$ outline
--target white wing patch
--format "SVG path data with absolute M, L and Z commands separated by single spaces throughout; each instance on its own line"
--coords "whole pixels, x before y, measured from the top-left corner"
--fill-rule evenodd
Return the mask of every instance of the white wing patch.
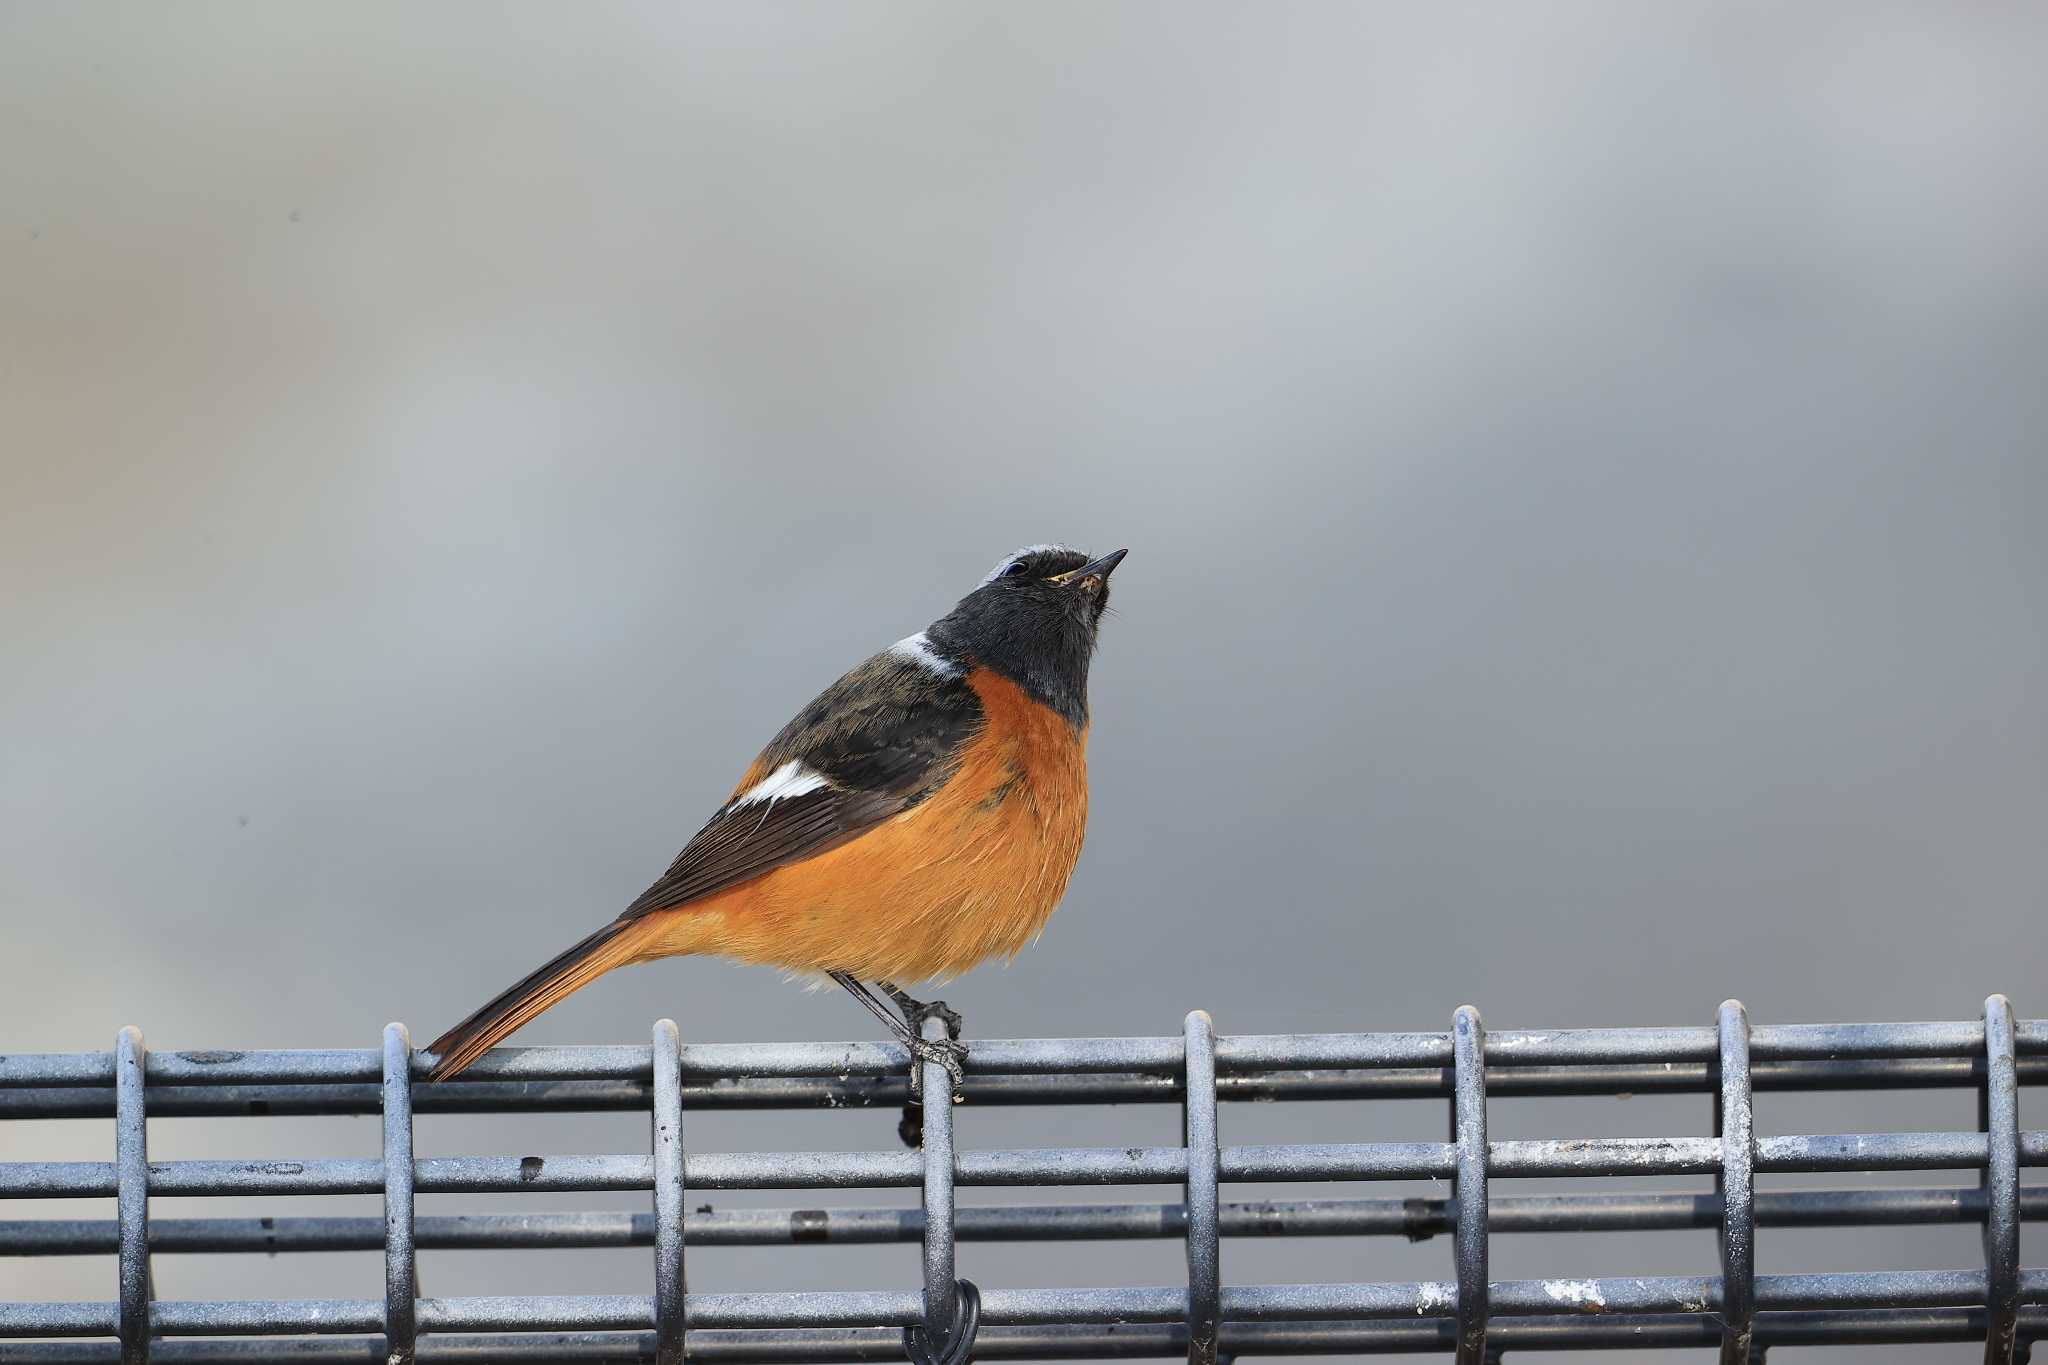
M 771 805 L 776 801 L 801 795 L 826 786 L 827 778 L 807 768 L 797 760 L 790 760 L 776 769 L 752 788 L 734 800 L 728 809 L 734 809 L 751 804 L 764 803 Z
M 1052 552 L 1080 553 L 1071 547 L 1058 544 L 1039 544 L 1022 548 L 1007 556 L 990 571 L 981 582 L 981 586 L 985 586 L 999 578 L 1012 564 L 1025 557 L 1037 554 Z
M 941 678 L 951 678 L 959 675 L 961 668 L 938 653 L 923 631 L 895 642 L 886 652 L 913 662 Z

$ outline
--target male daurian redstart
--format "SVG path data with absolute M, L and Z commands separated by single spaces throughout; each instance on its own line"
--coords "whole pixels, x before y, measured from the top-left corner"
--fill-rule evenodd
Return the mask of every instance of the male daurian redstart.
M 430 1045 L 433 1078 L 452 1077 L 511 1032 L 616 966 L 679 954 L 712 954 L 804 973 L 825 972 L 892 1029 L 918 1057 L 961 1069 L 958 1043 L 928 1043 L 917 1032 L 926 1009 L 900 986 L 955 975 L 990 957 L 1012 955 L 1037 936 L 1065 890 L 1082 844 L 1086 820 L 1087 677 L 1112 573 L 1127 551 L 1094 558 L 1065 547 L 1041 545 L 1013 553 L 941 619 L 855 667 L 805 707 L 762 751 L 724 804 L 651 887 L 613 920 L 498 996 Z M 876 982 L 906 1013 L 900 1021 L 866 988 Z

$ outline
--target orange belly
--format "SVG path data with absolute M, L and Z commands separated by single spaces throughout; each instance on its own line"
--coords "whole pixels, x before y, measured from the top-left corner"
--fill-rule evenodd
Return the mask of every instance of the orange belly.
M 1086 821 L 1085 734 L 996 674 L 977 669 L 968 679 L 984 706 L 986 726 L 967 747 L 956 774 L 925 801 L 836 849 L 778 869 L 700 902 L 649 916 L 662 921 L 634 961 L 685 953 L 708 953 L 793 970 L 847 972 L 864 979 L 907 983 L 954 976 L 991 957 L 1012 955 L 1036 937 L 1065 891 L 1082 844 Z

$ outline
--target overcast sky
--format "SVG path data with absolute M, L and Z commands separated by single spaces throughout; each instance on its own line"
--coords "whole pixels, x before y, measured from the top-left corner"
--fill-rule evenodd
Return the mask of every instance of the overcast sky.
M 91 7 L 8 5 L 0 23 L 0 1051 L 100 1049 L 128 1022 L 158 1047 L 371 1046 L 389 1018 L 426 1038 L 633 899 L 794 709 L 851 663 L 938 615 L 1015 545 L 1129 546 L 1093 683 L 1093 828 L 1071 893 L 1037 949 L 948 988 L 978 1035 L 1168 1034 L 1198 1005 L 1228 1031 L 1442 1028 L 1462 1001 L 1499 1027 L 1705 1023 L 1733 995 L 1760 1021 L 1971 1018 L 1992 990 L 2047 1015 L 2048 789 L 2048 7 L 1611 4 L 1536 7 L 1115 5 Z M 522 1033 L 519 1041 L 638 1041 L 665 1014 L 691 1039 L 867 1037 L 864 1013 L 758 970 L 687 960 L 609 977 Z M 645 1252 L 427 1256 L 427 1292 L 647 1292 Z M 1230 1245 L 1228 1280 L 1448 1277 L 1444 1240 Z M 1496 1240 L 1496 1274 L 1712 1273 L 1709 1235 Z M 909 1249 L 693 1254 L 693 1288 L 912 1286 Z M 375 1257 L 160 1261 L 165 1296 L 378 1293 Z M 1764 1270 L 1978 1265 L 1971 1230 L 1763 1234 Z M 967 1247 L 962 1268 L 988 1284 L 1177 1282 L 1177 1247 Z M 1966 1094 L 1762 1101 L 1760 1133 L 1971 1127 Z M 374 1152 L 373 1123 L 156 1123 L 157 1155 Z M 1496 1135 L 1708 1131 L 1704 1100 L 1496 1104 Z M 1171 1110 L 962 1114 L 965 1145 L 1178 1140 Z M 1439 1106 L 1226 1111 L 1225 1141 L 1438 1136 Z M 634 1150 L 644 1120 L 424 1122 L 421 1150 Z M 887 1146 L 890 1117 L 704 1119 L 692 1147 Z M 104 1123 L 0 1128 L 0 1157 L 103 1155 Z M 112 1260 L 0 1268 L 31 1295 L 110 1298 Z M 1854 1358 L 1972 1360 L 1965 1347 Z

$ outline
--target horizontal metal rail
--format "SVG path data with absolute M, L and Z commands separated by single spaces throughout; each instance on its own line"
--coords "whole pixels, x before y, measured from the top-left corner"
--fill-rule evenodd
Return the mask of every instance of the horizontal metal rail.
M 2021 1021 L 1995 996 L 1979 1020 L 1959 1023 L 1753 1026 L 1731 1001 L 1714 1027 L 1529 1031 L 1485 1029 L 1468 1009 L 1442 1033 L 1216 1036 L 1198 1013 L 1178 1037 L 974 1042 L 960 1096 L 971 1105 L 1181 1104 L 1183 1146 L 954 1150 L 945 1107 L 926 1114 L 924 1150 L 697 1152 L 684 1149 L 684 1118 L 691 1109 L 876 1109 L 906 1102 L 908 1053 L 890 1043 L 682 1045 L 665 1021 L 650 1047 L 500 1048 L 452 1084 L 423 1084 L 427 1064 L 394 1025 L 378 1050 L 147 1052 L 131 1030 L 107 1053 L 0 1056 L 0 1118 L 118 1119 L 113 1160 L 0 1162 L 0 1199 L 117 1199 L 117 1218 L 0 1220 L 0 1257 L 118 1255 L 120 1298 L 101 1302 L 0 1302 L 0 1358 L 15 1360 L 517 1359 L 903 1360 L 907 1332 L 934 1358 L 1112 1357 L 1436 1351 L 1495 1361 L 1503 1350 L 1718 1345 L 1727 1361 L 1767 1348 L 1828 1343 L 1985 1340 L 1988 1360 L 2008 1361 L 2048 1327 L 2048 1270 L 2021 1263 L 2021 1223 L 2048 1217 L 2048 1189 L 2022 1186 L 2022 1169 L 2048 1165 L 2048 1132 L 2019 1129 L 2018 1087 L 2048 1081 L 2048 1021 Z M 413 1259 L 422 1249 L 652 1247 L 655 1295 L 453 1298 L 420 1296 Z M 384 1299 L 157 1302 L 148 1271 L 154 1253 L 384 1251 Z M 1187 1242 L 1188 1283 L 1147 1287 L 952 1290 L 955 1242 L 1146 1239 Z M 914 1243 L 924 1246 L 923 1283 L 891 1292 L 687 1292 L 686 1247 Z M 1720 1275 L 1489 1280 L 1486 1249 L 1492 1234 L 1717 1228 Z M 1445 1279 L 1395 1283 L 1234 1285 L 1219 1279 L 1219 1239 L 1343 1235 L 1452 1239 Z M 1985 1264 L 1955 1269 L 1756 1275 L 1751 1241 L 1757 1228 L 1971 1223 L 1985 1230 Z M 384 1158 L 148 1161 L 147 1117 L 382 1114 Z M 649 1151 L 598 1155 L 414 1156 L 414 1113 L 626 1110 L 651 1114 Z M 1216 1145 L 1215 1111 L 1220 1102 L 1435 1098 L 1456 1115 L 1451 1141 Z M 1748 1114 L 1753 1092 L 1945 1088 L 1979 1092 L 1978 1131 L 1754 1136 Z M 1712 1095 L 1715 1136 L 1488 1140 L 1489 1097 L 1638 1093 Z M 659 1212 L 415 1215 L 421 1195 L 649 1191 Z M 384 1217 L 163 1217 L 178 1197 L 382 1194 Z M 684 1209 L 709 1191 L 920 1188 L 923 1208 Z M 955 1208 L 953 1187 L 1081 1188 L 1177 1186 L 1181 1201 Z M 1454 1180 L 1453 1198 L 1217 1199 L 1219 1184 Z M 1973 1186 L 1754 1192 L 1752 1174 L 1974 1171 Z M 1713 1175 L 1715 1194 L 1626 1190 L 1519 1196 L 1488 1190 L 1489 1181 L 1521 1177 L 1643 1178 Z
M 1223 1202 L 1219 1230 L 1224 1237 L 1398 1236 L 1418 1242 L 1453 1231 L 1459 1206 L 1453 1198 Z M 685 1214 L 686 1237 L 693 1246 L 864 1245 L 920 1242 L 924 1233 L 923 1210 L 907 1208 L 779 1208 Z M 1650 1192 L 1636 1195 L 1568 1194 L 1492 1198 L 1488 1226 L 1496 1234 L 1712 1229 L 1722 1221 L 1719 1195 Z M 1826 1191 L 1765 1192 L 1755 1196 L 1757 1223 L 1765 1227 L 1860 1227 L 1984 1223 L 1987 1198 L 1975 1187 Z M 642 1212 L 429 1215 L 417 1219 L 417 1246 L 429 1250 L 654 1246 L 654 1217 Z M 380 1217 L 154 1218 L 148 1234 L 151 1252 L 220 1254 L 379 1250 L 384 1244 L 384 1222 Z M 956 1238 L 965 1242 L 1182 1239 L 1187 1215 L 1179 1203 L 962 1207 L 955 1214 Z M 30 1219 L 0 1221 L 0 1256 L 112 1255 L 118 1248 L 118 1225 L 112 1220 Z M 2048 1220 L 2048 1188 L 2028 1188 L 2021 1197 L 2020 1214 L 2025 1221 Z
M 1764 1314 L 1759 1316 L 1758 1344 L 1773 1347 L 1941 1343 L 1980 1340 L 1987 1316 L 1976 1308 Z M 1712 1348 L 1721 1331 L 1709 1318 L 1619 1315 L 1599 1318 L 1495 1318 L 1488 1341 L 1499 1350 L 1628 1350 Z M 1448 1352 L 1452 1340 L 1448 1324 L 1426 1321 L 1343 1324 L 1224 1324 L 1220 1349 L 1231 1356 Z M 1089 1326 L 984 1329 L 973 1352 L 978 1360 L 1125 1359 L 1184 1356 L 1188 1346 L 1186 1328 L 1178 1325 L 1130 1324 L 1110 1334 Z M 759 1332 L 709 1330 L 690 1334 L 691 1359 L 740 1365 L 768 1362 L 902 1362 L 901 1334 L 892 1329 L 841 1328 L 792 1331 L 765 1342 Z M 645 1362 L 655 1354 L 653 1333 L 547 1332 L 516 1336 L 445 1335 L 423 1339 L 418 1358 L 435 1362 L 522 1360 L 578 1362 Z M 153 1358 L 178 1365 L 244 1365 L 278 1359 L 279 1344 L 261 1340 L 172 1340 L 158 1343 Z M 312 1338 L 292 1341 L 289 1360 L 386 1365 L 382 1338 Z M 97 1365 L 119 1359 L 109 1346 L 87 1342 L 48 1342 L 35 1345 L 32 1360 Z M 2024 1310 L 2018 1326 L 2029 1340 L 2048 1335 L 2048 1315 Z
M 1758 1344 L 1774 1347 L 1941 1343 L 1980 1340 L 1985 1333 L 1985 1313 L 1975 1308 L 1767 1314 L 1759 1316 Z M 1628 1350 L 1712 1348 L 1719 1339 L 1720 1327 L 1703 1318 L 1617 1315 L 1603 1318 L 1494 1318 L 1489 1343 L 1499 1350 Z M 1231 1356 L 1409 1353 L 1450 1350 L 1449 1325 L 1425 1321 L 1346 1324 L 1224 1324 L 1220 1349 Z M 1109 1335 L 1094 1327 L 988 1328 L 978 1336 L 974 1354 L 978 1360 L 1124 1359 L 1184 1356 L 1188 1346 L 1185 1326 L 1132 1324 Z M 765 1344 L 758 1332 L 692 1331 L 689 1348 L 691 1359 L 737 1365 L 765 1362 L 902 1362 L 900 1335 L 896 1330 L 844 1328 L 788 1332 Z M 447 1335 L 423 1339 L 418 1358 L 434 1362 L 525 1360 L 576 1362 L 645 1362 L 655 1354 L 653 1333 L 548 1333 L 520 1337 Z M 244 1340 L 167 1340 L 156 1346 L 155 1359 L 180 1365 L 243 1365 L 280 1358 L 275 1342 Z M 290 1360 L 386 1365 L 382 1338 L 326 1338 L 293 1341 Z M 33 1360 L 97 1365 L 119 1359 L 110 1348 L 97 1342 L 39 1342 Z M 2019 1329 L 2032 1340 L 2048 1334 L 2048 1315 L 2023 1311 Z
M 1988 1164 L 1988 1142 L 1981 1132 L 1793 1135 L 1755 1139 L 1758 1173 L 1795 1173 L 1982 1169 Z M 698 1190 L 906 1188 L 922 1184 L 922 1160 L 915 1152 L 794 1152 L 690 1154 L 684 1162 L 686 1184 Z M 1220 1177 L 1226 1181 L 1301 1182 L 1434 1179 L 1455 1175 L 1456 1148 L 1446 1143 L 1387 1143 L 1232 1146 L 1219 1149 Z M 1721 1163 L 1718 1139 L 1631 1137 L 1558 1140 L 1507 1140 L 1488 1144 L 1490 1174 L 1518 1177 L 1711 1175 Z M 651 1190 L 652 1159 L 633 1155 L 425 1157 L 415 1162 L 418 1193 L 516 1193 Z M 1116 1185 L 1179 1184 L 1187 1177 L 1185 1148 L 1131 1147 L 959 1151 L 956 1180 L 966 1186 Z M 368 1194 L 385 1188 L 382 1160 L 341 1158 L 308 1160 L 184 1160 L 148 1164 L 151 1197 L 179 1196 Z M 112 1197 L 119 1191 L 113 1162 L 0 1162 L 0 1198 Z M 2020 1133 L 2020 1165 L 2048 1166 L 2048 1130 Z
M 1441 1033 L 1241 1035 L 1216 1038 L 1218 1073 L 1311 1069 L 1450 1068 L 1454 1062 L 1451 1036 Z M 1972 1022 L 1756 1026 L 1750 1051 L 1754 1061 L 1955 1058 L 1982 1064 L 1986 1040 L 1981 1020 Z M 1489 1030 L 1483 1051 L 1489 1068 L 1571 1064 L 1714 1063 L 1719 1059 L 1715 1027 L 1631 1029 Z M 905 1048 L 890 1042 L 683 1044 L 678 1067 L 685 1082 L 828 1077 L 901 1078 L 909 1060 Z M 150 1052 L 143 1072 L 149 1086 L 343 1083 L 382 1084 L 382 1053 L 368 1049 Z M 985 1040 L 973 1044 L 974 1075 L 1143 1072 L 1182 1073 L 1184 1040 L 1175 1037 Z M 464 1072 L 469 1081 L 651 1080 L 651 1047 L 628 1045 L 497 1048 Z M 0 1058 L 0 1087 L 113 1085 L 113 1053 L 15 1054 Z M 2020 1057 L 2048 1055 L 2048 1020 L 2023 1020 L 2015 1025 L 2015 1050 Z M 424 1080 L 431 1063 L 415 1055 L 411 1074 Z
M 1237 1322 L 1406 1319 L 1443 1316 L 1456 1302 L 1455 1283 L 1425 1282 L 1224 1287 L 1220 1296 L 1225 1320 Z M 686 1318 L 693 1328 L 783 1328 L 919 1324 L 926 1313 L 922 1291 L 798 1292 L 687 1295 Z M 1718 1313 L 1721 1305 L 1719 1276 L 1494 1281 L 1490 1301 L 1502 1315 Z M 1837 1273 L 1757 1276 L 1754 1296 L 1760 1309 L 1877 1309 L 1905 1302 L 1928 1307 L 1972 1306 L 1986 1301 L 1986 1273 L 1959 1270 Z M 655 1319 L 651 1295 L 444 1298 L 417 1301 L 421 1331 L 633 1330 L 649 1328 Z M 152 1335 L 341 1334 L 380 1331 L 384 1321 L 382 1300 L 157 1302 L 149 1308 Z M 1178 1322 L 1187 1312 L 1184 1287 L 984 1290 L 981 1319 L 992 1326 Z M 0 1337 L 113 1335 L 120 1315 L 116 1302 L 0 1303 Z M 2048 1270 L 2022 1272 L 2019 1296 L 2030 1306 L 2048 1305 Z
M 150 1086 L 150 1111 L 156 1117 L 370 1115 L 380 1113 L 381 1086 L 369 1083 L 236 1083 L 217 1085 L 170 1083 Z M 416 1090 L 415 1113 L 646 1112 L 653 1100 L 650 1083 L 626 1079 L 570 1079 L 549 1081 L 444 1082 Z M 1794 1092 L 1973 1088 L 1981 1082 L 1984 1065 L 1969 1058 L 1807 1059 L 1756 1065 L 1753 1086 L 1759 1092 Z M 1448 1069 L 1404 1068 L 1271 1072 L 1217 1076 L 1218 1099 L 1227 1102 L 1449 1098 L 1453 1087 Z M 1492 1071 L 1488 1080 L 1489 1097 L 1706 1094 L 1714 1091 L 1713 1067 L 1704 1063 L 1636 1062 L 1617 1065 L 1544 1065 Z M 684 1082 L 680 1094 L 686 1109 L 894 1109 L 909 1099 L 908 1085 L 899 1077 L 761 1078 Z M 958 1092 L 974 1105 L 1073 1106 L 1181 1102 L 1179 1074 L 1162 1073 L 1094 1073 L 968 1077 Z M 0 1118 L 111 1118 L 115 1109 L 110 1087 L 0 1083 Z M 2016 1073 L 2021 1084 L 2048 1084 L 2048 1055 L 2020 1059 Z
M 1223 1287 L 1223 1316 L 1232 1322 L 1440 1317 L 1455 1304 L 1456 1286 L 1446 1281 Z M 695 1327 L 749 1328 L 916 1324 L 926 1314 L 922 1291 L 797 1291 L 688 1295 L 686 1319 Z M 1715 1313 L 1720 1306 L 1719 1276 L 1495 1281 L 1490 1287 L 1491 1304 L 1504 1315 Z M 1761 1309 L 1885 1308 L 1902 1301 L 1933 1307 L 1968 1306 L 1985 1301 L 1985 1272 L 1956 1270 L 1864 1272 L 1757 1276 L 1756 1301 Z M 649 1328 L 655 1317 L 651 1295 L 444 1298 L 417 1301 L 421 1330 L 520 1332 L 541 1329 L 627 1330 Z M 269 1334 L 343 1334 L 382 1330 L 382 1300 L 157 1302 L 149 1307 L 150 1331 L 157 1335 Z M 991 1326 L 1180 1321 L 1187 1308 L 1184 1288 L 1165 1287 L 984 1290 L 982 1316 Z M 116 1302 L 0 1303 L 0 1336 L 113 1335 L 120 1312 Z M 2048 1303 L 2048 1271 L 2027 1271 L 2020 1278 L 2021 1299 L 2032 1306 Z

